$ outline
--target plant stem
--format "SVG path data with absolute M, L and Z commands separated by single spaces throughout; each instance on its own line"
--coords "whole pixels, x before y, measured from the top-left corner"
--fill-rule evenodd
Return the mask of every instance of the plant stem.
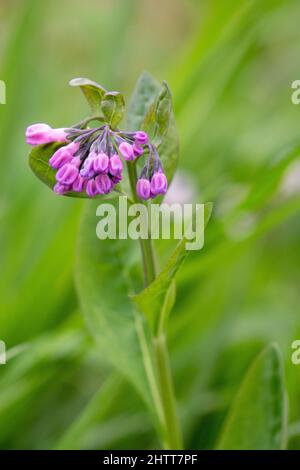
M 157 367 L 159 384 L 165 419 L 166 430 L 165 428 L 166 439 L 165 446 L 166 449 L 179 450 L 183 448 L 182 438 L 179 421 L 177 413 L 175 396 L 171 371 L 170 367 L 168 350 L 166 340 L 165 334 L 160 334 L 162 335 L 153 338 L 154 349 Z
M 154 260 L 152 242 L 151 238 L 145 239 L 140 238 L 140 243 L 143 261 L 144 275 L 144 281 L 145 287 L 151 283 L 155 279 L 156 273 L 155 258 Z M 132 193 L 133 201 L 136 203 L 140 203 L 136 193 L 136 188 L 135 190 L 137 179 L 136 166 L 134 162 L 129 162 L 127 165 L 128 172 Z
M 159 400 L 158 412 L 163 429 L 164 441 L 164 449 L 170 449 L 179 450 L 183 448 L 180 426 L 176 406 L 176 402 L 167 346 L 165 332 L 163 328 L 158 330 L 156 337 L 152 335 L 152 340 L 154 352 L 156 369 L 156 376 L 158 383 L 158 390 L 160 395 Z M 150 237 L 146 239 L 140 239 L 141 248 L 144 272 L 144 282 L 146 287 L 156 278 L 156 266 L 152 241 Z M 130 161 L 127 165 L 133 200 L 136 203 L 140 202 L 136 193 L 136 180 L 137 182 L 136 165 Z M 148 373 L 148 379 L 151 390 L 156 389 L 153 385 Z M 159 412 L 162 406 L 163 417 Z

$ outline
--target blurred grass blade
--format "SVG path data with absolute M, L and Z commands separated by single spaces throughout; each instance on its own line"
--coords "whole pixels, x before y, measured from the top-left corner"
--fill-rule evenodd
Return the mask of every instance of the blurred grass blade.
M 92 427 L 97 425 L 100 426 L 101 421 L 110 413 L 113 406 L 114 400 L 118 399 L 121 380 L 115 375 L 110 375 L 84 408 L 81 413 L 77 416 L 61 438 L 55 447 L 57 449 L 78 449 L 82 448 L 82 444 L 85 435 Z
M 249 370 L 239 390 L 225 423 L 218 447 L 220 449 L 245 450 L 279 450 L 285 447 L 286 414 L 282 364 L 278 348 L 274 345 L 270 345 L 258 357 Z

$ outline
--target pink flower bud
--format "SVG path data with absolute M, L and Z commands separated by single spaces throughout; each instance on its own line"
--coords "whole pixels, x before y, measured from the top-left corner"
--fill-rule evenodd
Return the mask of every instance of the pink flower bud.
M 56 176 L 56 180 L 60 183 L 66 185 L 70 185 L 74 182 L 78 175 L 78 168 L 70 163 L 68 163 L 64 165 L 57 171 Z
M 70 187 L 69 185 L 65 185 L 60 183 L 56 183 L 54 187 L 53 186 L 53 190 L 56 194 L 61 195 L 65 194 L 66 192 L 70 191 Z
M 159 194 L 164 194 L 167 192 L 168 184 L 167 179 L 164 173 L 162 172 L 157 172 L 155 173 L 154 173 L 151 179 L 151 185 L 150 183 L 151 189 L 151 195 L 154 197 Z
M 88 180 L 86 188 L 86 192 L 89 197 L 93 197 L 100 193 L 98 191 L 98 190 L 96 186 L 96 183 L 94 179 L 89 179 L 91 180 Z
M 97 153 L 93 158 L 93 168 L 96 174 L 102 173 L 106 173 L 108 171 L 109 163 L 109 157 L 105 153 L 101 153 L 97 155 Z
M 78 144 L 72 142 L 72 143 L 69 144 L 65 146 L 59 148 L 52 156 L 49 161 L 50 166 L 55 169 L 57 169 L 61 167 L 65 164 L 70 162 L 73 158 L 74 153 L 75 153 L 78 148 Z
M 115 154 L 110 158 L 109 165 L 109 171 L 112 175 L 116 176 L 120 176 L 122 173 L 123 169 L 123 165 L 122 161 L 118 155 L 116 154 Z
M 108 175 L 104 174 L 99 174 L 95 179 L 97 189 L 100 195 L 101 194 L 106 194 L 110 192 L 112 188 L 112 183 Z
M 56 129 L 52 129 L 49 125 L 42 123 L 38 123 L 40 124 L 36 124 L 29 126 L 26 130 L 26 142 L 29 144 L 34 146 L 54 142 L 67 142 L 67 139 L 65 129 L 61 128 Z
M 135 158 L 136 157 L 138 157 L 142 155 L 144 151 L 140 144 L 135 143 L 133 146 L 133 150 Z
M 80 171 L 81 176 L 85 177 L 89 177 L 89 178 L 94 176 L 93 158 L 90 157 L 90 154 L 86 159 Z
M 88 181 L 85 177 L 84 179 L 79 173 L 74 181 L 72 185 L 72 191 L 77 192 L 81 192 L 86 188 L 87 182 Z
M 125 160 L 134 160 L 135 157 L 134 154 L 133 146 L 126 142 L 122 142 L 119 147 L 119 150 Z
M 136 191 L 139 198 L 146 200 L 150 198 L 151 194 L 150 189 L 150 183 L 147 179 L 143 178 L 141 178 L 137 180 Z
M 148 141 L 148 136 L 146 132 L 142 131 L 139 131 L 135 133 L 134 137 L 137 144 L 143 145 L 147 143 Z

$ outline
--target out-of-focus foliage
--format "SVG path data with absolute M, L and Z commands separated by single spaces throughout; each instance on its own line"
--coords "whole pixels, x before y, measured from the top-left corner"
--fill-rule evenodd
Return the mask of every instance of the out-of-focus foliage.
M 144 68 L 169 83 L 172 91 L 181 147 L 179 167 L 193 186 L 197 202 L 214 201 L 214 212 L 206 233 L 206 248 L 189 256 L 177 279 L 177 299 L 170 321 L 169 345 L 186 447 L 191 448 L 214 448 L 230 406 L 249 365 L 263 347 L 271 341 L 278 343 L 284 358 L 286 388 L 289 400 L 289 448 L 300 448 L 299 368 L 291 363 L 291 342 L 300 336 L 299 296 L 300 174 L 299 130 L 300 108 L 291 103 L 291 84 L 300 74 L 298 64 L 300 39 L 299 24 L 300 6 L 298 0 L 253 0 L 241 2 L 230 0 L 161 0 L 157 6 L 150 0 L 57 1 L 12 0 L 2 2 L 0 22 L 0 78 L 7 83 L 7 105 L 0 105 L 1 219 L 0 339 L 5 341 L 9 350 L 7 365 L 0 367 L 0 448 L 148 448 L 158 446 L 151 420 L 144 403 L 132 387 L 96 348 L 83 321 L 75 292 L 73 278 L 75 244 L 81 210 L 86 202 L 57 197 L 33 176 L 27 164 L 28 149 L 24 142 L 24 129 L 29 123 L 44 122 L 60 127 L 79 121 L 87 115 L 86 103 L 67 83 L 74 76 L 88 76 L 110 89 L 121 90 L 128 99 L 137 77 Z M 162 244 L 158 248 L 162 258 L 169 247 Z

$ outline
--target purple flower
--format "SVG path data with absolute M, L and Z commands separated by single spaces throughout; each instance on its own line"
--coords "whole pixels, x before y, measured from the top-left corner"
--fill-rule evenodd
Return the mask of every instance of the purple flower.
M 167 179 L 165 175 L 162 171 L 157 171 L 159 172 L 154 173 L 151 179 L 150 187 L 151 189 L 151 195 L 154 197 L 160 194 L 164 194 L 167 192 L 168 184 Z
M 147 143 L 148 141 L 148 136 L 146 132 L 142 131 L 139 131 L 135 133 L 134 137 L 137 144 L 143 145 Z
M 96 174 L 102 173 L 106 173 L 108 171 L 109 163 L 109 156 L 104 153 L 100 153 L 100 154 L 93 156 L 93 168 Z
M 86 177 L 93 177 L 94 175 L 93 158 L 90 157 L 90 154 L 85 161 L 83 166 L 80 171 L 81 176 Z
M 52 142 L 63 142 L 62 146 L 55 151 L 49 160 L 49 166 L 56 170 L 56 183 L 53 189 L 58 195 L 71 191 L 78 193 L 86 192 L 89 197 L 93 197 L 99 194 L 108 194 L 122 179 L 124 161 L 132 161 L 146 153 L 147 157 L 136 185 L 136 191 L 139 197 L 146 200 L 159 194 L 164 194 L 167 190 L 167 179 L 163 172 L 162 164 L 155 145 L 150 142 L 148 136 L 144 131 L 126 132 L 112 129 L 108 123 L 98 127 L 86 128 L 81 124 L 68 128 L 53 129 L 48 124 L 40 123 L 28 127 L 26 131 L 26 141 L 33 145 L 45 144 Z M 113 151 L 117 145 L 119 153 Z
M 111 180 L 113 184 L 113 186 L 117 184 L 122 180 L 122 176 L 120 175 L 113 175 L 111 179 Z
M 85 177 L 84 179 L 80 174 L 78 174 L 72 185 L 72 190 L 75 192 L 81 192 L 86 188 L 87 182 L 88 181 Z
M 122 142 L 119 147 L 119 150 L 125 160 L 129 161 L 130 160 L 134 160 L 135 157 L 133 147 L 132 145 L 126 142 Z
M 108 175 L 104 174 L 99 174 L 95 179 L 96 187 L 98 191 L 99 194 L 106 194 L 110 192 L 112 188 L 112 183 Z
M 76 179 L 79 173 L 77 167 L 71 163 L 68 163 L 64 165 L 57 171 L 56 176 L 56 180 L 60 183 L 66 185 L 72 185 L 72 184 Z
M 109 165 L 109 171 L 112 175 L 117 176 L 121 176 L 123 169 L 123 165 L 122 161 L 118 155 L 116 154 L 115 154 L 110 158 Z
M 73 158 L 74 154 L 78 148 L 78 144 L 72 142 L 72 143 L 69 144 L 58 149 L 52 156 L 49 161 L 50 166 L 55 169 L 59 169 L 61 167 L 65 164 L 70 162 Z
M 63 128 L 52 129 L 49 125 L 42 123 L 38 123 L 40 124 L 35 124 L 28 127 L 26 131 L 26 142 L 29 144 L 34 146 L 54 142 L 67 142 L 67 139 L 65 129 Z
M 142 155 L 144 151 L 141 145 L 137 144 L 136 142 L 133 146 L 133 152 L 135 157 L 138 157 Z
M 139 198 L 146 200 L 150 198 L 151 196 L 150 186 L 150 182 L 145 178 L 139 178 L 136 185 L 136 191 Z
M 65 194 L 66 192 L 70 191 L 70 187 L 69 185 L 65 185 L 58 182 L 58 184 L 57 182 L 53 188 L 53 190 L 56 194 L 61 195 Z
M 94 179 L 89 179 L 86 186 L 86 192 L 89 197 L 93 197 L 100 193 L 98 191 L 98 190 L 96 186 L 96 183 Z

